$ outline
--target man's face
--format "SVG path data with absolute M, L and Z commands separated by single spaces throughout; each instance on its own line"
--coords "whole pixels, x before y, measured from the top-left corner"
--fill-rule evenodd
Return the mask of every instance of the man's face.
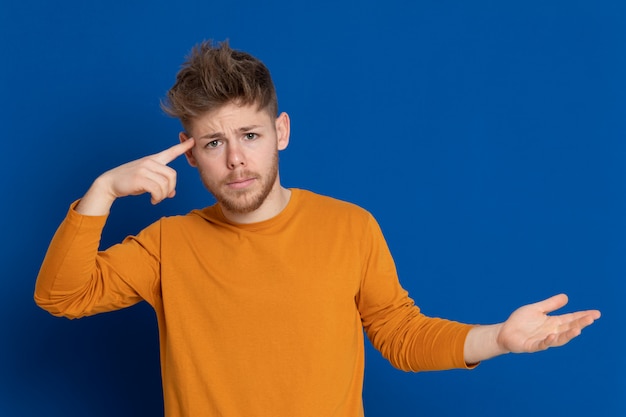
M 280 187 L 278 172 L 278 151 L 286 148 L 289 138 L 289 117 L 283 112 L 276 120 L 264 110 L 258 110 L 256 105 L 248 106 L 240 106 L 234 103 L 230 103 L 200 117 L 192 122 L 190 132 L 195 140 L 195 145 L 186 155 L 190 164 L 198 168 L 203 184 L 214 196 L 225 211 L 237 214 L 249 214 L 264 205 Z M 187 136 L 181 132 L 181 140 L 186 140 Z

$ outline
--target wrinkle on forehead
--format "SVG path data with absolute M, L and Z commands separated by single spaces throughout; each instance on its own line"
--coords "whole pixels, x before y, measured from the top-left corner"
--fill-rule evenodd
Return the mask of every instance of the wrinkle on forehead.
M 190 127 L 192 136 L 198 138 L 219 137 L 248 131 L 252 128 L 261 129 L 268 128 L 275 129 L 275 124 L 268 112 L 263 109 L 259 110 L 257 105 L 240 105 L 236 103 L 229 103 L 213 111 L 207 113 L 197 118 L 192 122 Z

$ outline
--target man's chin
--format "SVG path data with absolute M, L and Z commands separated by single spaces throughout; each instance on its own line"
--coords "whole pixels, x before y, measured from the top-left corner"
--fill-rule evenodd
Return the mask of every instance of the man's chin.
M 229 212 L 236 214 L 248 214 L 253 212 L 262 206 L 264 198 L 255 197 L 251 199 L 244 195 L 237 198 L 226 198 L 222 197 L 217 199 L 218 202 L 223 209 Z

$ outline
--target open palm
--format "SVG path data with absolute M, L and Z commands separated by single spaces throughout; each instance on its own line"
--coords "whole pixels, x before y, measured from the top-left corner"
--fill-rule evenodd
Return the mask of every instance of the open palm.
M 497 337 L 498 344 L 507 351 L 518 353 L 525 352 L 529 353 L 544 350 L 550 347 L 562 346 L 581 333 L 582 329 L 589 325 L 601 316 L 598 310 L 590 310 L 552 316 L 548 314 L 566 305 L 568 301 L 566 294 L 559 294 L 548 299 L 521 307 L 512 313 L 507 321 L 503 323 Z

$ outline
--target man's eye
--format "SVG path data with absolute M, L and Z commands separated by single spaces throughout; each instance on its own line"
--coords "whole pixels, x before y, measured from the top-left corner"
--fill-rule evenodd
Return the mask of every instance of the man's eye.
M 255 139 L 257 138 L 257 134 L 255 133 L 246 133 L 245 135 L 245 139 L 250 140 Z
M 220 145 L 218 140 L 215 140 L 208 142 L 206 145 L 207 148 L 215 148 Z

